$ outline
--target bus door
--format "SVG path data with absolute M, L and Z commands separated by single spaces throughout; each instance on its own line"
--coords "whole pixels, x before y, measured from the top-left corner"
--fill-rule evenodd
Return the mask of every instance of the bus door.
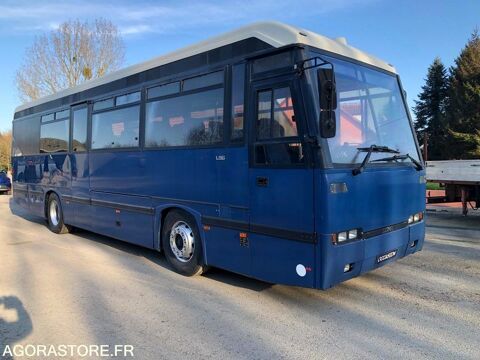
M 69 208 L 73 209 L 72 213 L 73 217 L 72 225 L 80 226 L 88 229 L 91 222 L 90 215 L 91 210 L 90 201 L 90 185 L 89 168 L 88 139 L 88 129 L 89 109 L 88 104 L 85 103 L 71 107 L 71 163 L 72 171 L 71 194 Z
M 270 79 L 253 82 L 250 91 L 249 122 L 250 126 L 249 147 L 250 228 L 249 239 L 252 261 L 252 277 L 265 278 L 278 283 L 307 286 L 314 286 L 315 233 L 314 224 L 314 185 L 313 170 L 309 164 L 310 157 L 302 140 L 305 129 L 305 114 L 297 81 L 289 78 L 275 80 Z

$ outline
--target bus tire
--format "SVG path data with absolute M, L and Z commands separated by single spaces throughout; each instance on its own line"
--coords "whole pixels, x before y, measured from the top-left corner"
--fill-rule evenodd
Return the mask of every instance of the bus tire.
M 60 200 L 57 194 L 51 193 L 48 198 L 47 206 L 46 211 L 47 220 L 49 229 L 53 232 L 57 234 L 64 234 L 70 232 L 70 226 L 66 225 L 64 222 L 63 212 Z
M 206 269 L 203 263 L 203 255 L 200 234 L 194 218 L 189 214 L 180 210 L 171 210 L 166 217 L 162 229 L 162 246 L 167 260 L 177 273 L 187 276 L 193 276 L 202 274 Z

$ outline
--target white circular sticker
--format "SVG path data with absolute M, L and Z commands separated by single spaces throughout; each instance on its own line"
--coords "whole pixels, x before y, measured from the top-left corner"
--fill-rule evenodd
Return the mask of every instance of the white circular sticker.
M 299 263 L 296 267 L 296 271 L 297 273 L 300 277 L 304 277 L 306 274 L 306 269 L 304 265 L 300 264 Z

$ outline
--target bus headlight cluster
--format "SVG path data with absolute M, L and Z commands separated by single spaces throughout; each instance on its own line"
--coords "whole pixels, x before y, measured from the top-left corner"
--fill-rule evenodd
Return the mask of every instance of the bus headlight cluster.
M 408 223 L 410 224 L 422 221 L 424 216 L 423 212 L 419 212 L 419 213 L 414 214 L 409 217 L 408 219 Z
M 352 229 L 352 230 L 340 232 L 335 234 L 332 234 L 332 243 L 335 244 L 340 244 L 346 242 L 355 240 L 360 238 L 360 231 L 357 229 Z

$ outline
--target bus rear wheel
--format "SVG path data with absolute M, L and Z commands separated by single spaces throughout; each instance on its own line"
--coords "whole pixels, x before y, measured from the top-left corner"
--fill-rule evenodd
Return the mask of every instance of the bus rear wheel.
M 200 235 L 194 218 L 186 212 L 178 210 L 172 210 L 167 215 L 164 222 L 162 232 L 162 246 L 167 260 L 175 271 L 186 276 L 193 276 L 202 274 L 206 269 L 203 263 L 202 249 Z
M 62 209 L 60 200 L 57 194 L 52 193 L 48 198 L 46 213 L 47 217 L 48 226 L 51 231 L 58 234 L 64 234 L 70 232 L 70 227 L 64 223 L 63 211 Z

